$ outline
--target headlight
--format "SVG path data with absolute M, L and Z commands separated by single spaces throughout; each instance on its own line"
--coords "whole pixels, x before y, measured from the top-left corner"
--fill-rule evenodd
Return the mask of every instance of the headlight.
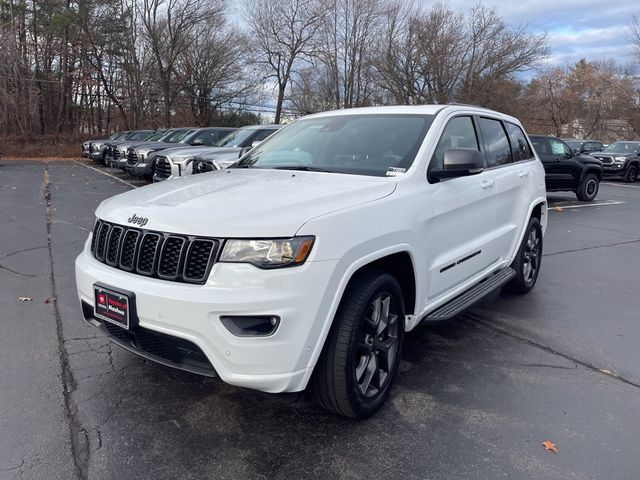
M 104 145 L 101 143 L 93 143 L 93 147 L 97 149 L 99 149 Z
M 137 155 L 139 160 L 143 160 L 154 150 L 146 149 L 140 149 L 142 150 L 137 150 Z
M 260 268 L 276 268 L 300 265 L 304 263 L 310 252 L 316 238 L 308 236 L 306 237 L 296 237 L 288 239 L 258 239 L 254 240 L 240 239 L 235 239 L 227 240 L 220 258 L 221 262 L 249 263 Z
M 617 161 L 622 162 L 626 160 L 626 157 L 614 157 L 614 160 Z

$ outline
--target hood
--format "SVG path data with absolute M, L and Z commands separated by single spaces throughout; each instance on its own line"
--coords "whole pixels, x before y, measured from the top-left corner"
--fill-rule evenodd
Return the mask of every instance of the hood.
M 188 158 L 196 156 L 200 157 L 204 155 L 208 158 L 215 158 L 220 155 L 232 153 L 237 157 L 238 153 L 241 149 L 236 147 L 204 147 L 193 147 L 175 148 L 164 150 L 161 154 L 170 158 L 174 162 L 179 162 Z
M 621 153 L 603 152 L 599 152 L 595 153 L 595 152 L 591 154 L 591 155 L 596 158 L 603 158 L 624 157 L 628 157 L 635 156 L 635 153 L 631 152 Z
M 581 154 L 576 157 L 581 163 L 601 164 L 601 161 L 598 159 L 592 154 Z
M 391 178 L 314 172 L 254 169 L 232 169 L 191 176 L 169 182 L 161 182 L 124 193 L 108 199 L 101 203 L 96 212 L 98 218 L 128 226 L 127 220 L 133 216 L 149 218 L 145 228 L 166 232 L 227 238 L 274 237 L 292 237 L 306 221 L 322 215 L 379 199 L 389 195 L 395 190 L 396 181 Z
M 132 145 L 136 150 L 141 149 L 158 149 L 171 148 L 179 144 L 163 142 L 153 141 L 142 141 L 144 142 L 139 142 L 134 145 Z

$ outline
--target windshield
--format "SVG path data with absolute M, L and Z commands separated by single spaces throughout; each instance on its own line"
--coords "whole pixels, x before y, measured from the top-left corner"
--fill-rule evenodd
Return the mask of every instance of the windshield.
M 412 165 L 416 154 L 433 120 L 433 115 L 383 114 L 369 115 L 341 115 L 299 120 L 287 127 L 268 141 L 254 149 L 233 166 L 239 168 L 265 168 L 318 171 L 376 176 L 395 176 L 403 173 Z
M 640 151 L 640 142 L 617 142 L 610 145 L 603 150 L 603 152 L 612 153 L 627 154 L 635 153 Z
M 145 140 L 149 138 L 153 133 L 152 131 L 138 131 L 131 135 L 129 139 L 134 140 Z
M 115 134 L 114 134 L 112 139 L 115 140 L 125 139 L 128 134 L 128 132 L 119 132 Z
M 190 132 L 190 130 L 188 129 L 177 129 L 173 130 L 164 137 L 163 137 L 162 141 L 168 143 L 176 143 Z
M 121 135 L 122 137 L 122 132 L 115 132 L 109 137 L 107 138 L 110 140 L 117 140 Z
M 570 147 L 573 149 L 578 149 L 582 147 L 583 142 L 568 141 L 564 142 Z
M 159 140 L 167 134 L 167 132 L 166 130 L 162 130 L 156 132 L 148 138 L 148 141 L 157 141 Z
M 244 142 L 251 136 L 252 136 L 255 131 L 254 129 L 248 129 L 240 129 L 233 132 L 232 133 L 216 143 L 215 146 L 237 147 L 241 147 Z

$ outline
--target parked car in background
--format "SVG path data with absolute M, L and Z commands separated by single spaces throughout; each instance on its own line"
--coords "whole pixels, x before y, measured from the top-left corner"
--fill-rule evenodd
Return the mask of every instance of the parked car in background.
M 124 167 L 125 171 L 134 176 L 141 176 L 150 180 L 152 179 L 154 167 L 157 155 L 176 150 L 188 148 L 187 145 L 196 150 L 212 146 L 219 142 L 235 131 L 237 128 L 225 127 L 206 127 L 195 130 L 182 139 L 178 144 L 172 145 L 167 145 L 167 148 L 154 151 L 149 153 L 143 160 L 136 155 L 127 155 L 127 162 Z
M 106 164 L 107 158 L 107 148 L 111 142 L 128 141 L 141 141 L 153 135 L 154 131 L 150 130 L 137 130 L 128 132 L 121 139 L 104 141 L 99 143 L 99 148 L 95 142 L 90 143 L 90 150 L 94 151 L 90 154 L 90 158 L 101 164 Z
M 602 142 L 595 140 L 566 139 L 561 139 L 577 154 L 581 154 L 582 153 L 589 154 L 592 152 L 596 152 L 601 151 L 605 148 Z
M 547 191 L 573 191 L 580 201 L 591 201 L 595 199 L 598 193 L 603 171 L 601 162 L 592 156 L 576 153 L 568 144 L 556 137 L 535 135 L 530 135 L 529 137 L 538 156 L 542 162 L 545 170 L 545 181 Z
M 116 161 L 112 162 L 113 166 L 124 170 L 127 164 L 129 157 L 133 155 L 137 158 L 141 159 L 145 159 L 149 153 L 176 145 L 182 143 L 190 134 L 196 130 L 195 128 L 176 128 L 167 131 L 158 141 L 149 141 L 137 143 L 129 147 L 123 152 L 123 146 L 118 147 L 118 152 L 113 151 L 118 157 Z
M 182 179 L 179 186 L 166 182 L 127 192 L 103 201 L 96 210 L 96 222 L 75 264 L 77 291 L 84 320 L 101 329 L 115 344 L 155 362 L 204 375 L 215 376 L 232 385 L 273 393 L 309 392 L 314 401 L 332 413 L 361 419 L 376 414 L 388 397 L 402 357 L 404 335 L 421 324 L 451 319 L 501 287 L 522 295 L 534 288 L 541 265 L 544 233 L 548 216 L 543 170 L 518 119 L 489 110 L 465 105 L 425 105 L 350 109 L 307 116 L 292 123 L 226 170 Z
M 236 159 L 243 148 L 250 148 L 256 146 L 283 126 L 281 125 L 254 125 L 240 128 L 220 141 L 214 146 L 202 150 L 196 149 L 183 149 L 157 153 L 153 181 L 157 182 L 192 174 L 192 162 L 196 155 L 208 154 L 212 155 L 217 154 Z
M 608 146 L 601 152 L 593 153 L 594 157 L 602 161 L 604 177 L 621 177 L 624 182 L 633 183 L 638 179 L 638 174 L 640 171 L 640 141 L 623 141 L 613 143 Z
M 108 138 L 109 139 L 92 140 L 88 142 L 87 151 L 88 153 L 86 157 L 98 162 L 103 159 L 102 152 L 105 147 L 105 144 L 112 140 L 117 140 L 126 138 L 134 132 L 131 131 L 123 131 L 115 134 Z
M 84 141 L 81 145 L 81 157 L 89 158 L 90 150 L 90 146 L 92 142 L 99 143 L 122 138 L 129 132 L 125 131 L 120 131 L 112 134 L 108 139 L 102 140 L 90 140 Z
M 108 142 L 106 148 L 105 165 L 112 167 L 117 167 L 117 162 L 122 156 L 126 156 L 126 152 L 128 147 L 145 142 L 159 141 L 168 134 L 169 130 L 163 129 L 165 130 L 157 130 L 147 138 L 143 140 L 121 140 Z

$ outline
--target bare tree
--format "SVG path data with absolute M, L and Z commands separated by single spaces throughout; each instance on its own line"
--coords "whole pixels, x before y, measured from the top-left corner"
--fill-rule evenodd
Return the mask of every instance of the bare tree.
M 640 63 L 640 16 L 636 15 L 633 15 L 631 24 L 627 29 L 624 36 L 628 42 L 632 45 L 633 49 L 633 54 Z
M 156 68 L 157 78 L 163 98 L 164 110 L 164 122 L 166 126 L 171 126 L 171 115 L 174 100 L 181 88 L 176 85 L 175 78 L 177 64 L 181 56 L 189 49 L 195 38 L 195 34 L 199 25 L 207 25 L 212 29 L 218 27 L 223 19 L 219 12 L 224 10 L 226 6 L 225 0 L 142 0 L 140 7 L 144 36 L 156 62 Z
M 321 48 L 316 56 L 325 65 L 325 71 L 328 75 L 327 83 L 331 87 L 335 108 L 349 108 L 365 104 L 370 94 L 370 62 L 371 46 L 375 37 L 379 33 L 385 5 L 383 0 L 322 0 L 327 13 L 321 32 Z
M 245 10 L 255 45 L 262 57 L 259 63 L 265 65 L 268 71 L 267 78 L 274 78 L 277 83 L 277 96 L 275 116 L 275 123 L 280 123 L 286 90 L 292 76 L 301 60 L 308 59 L 314 51 L 315 46 L 314 41 L 316 34 L 322 23 L 324 15 L 321 5 L 317 0 L 245 0 Z
M 258 81 L 247 72 L 244 68 L 250 61 L 248 53 L 250 51 L 248 39 L 242 34 L 226 26 L 210 30 L 208 25 L 197 32 L 193 42 L 180 62 L 179 69 L 179 75 L 183 88 L 183 92 L 188 98 L 193 116 L 197 124 L 204 126 L 209 125 L 214 115 L 221 106 L 233 100 L 253 92 L 256 88 Z

